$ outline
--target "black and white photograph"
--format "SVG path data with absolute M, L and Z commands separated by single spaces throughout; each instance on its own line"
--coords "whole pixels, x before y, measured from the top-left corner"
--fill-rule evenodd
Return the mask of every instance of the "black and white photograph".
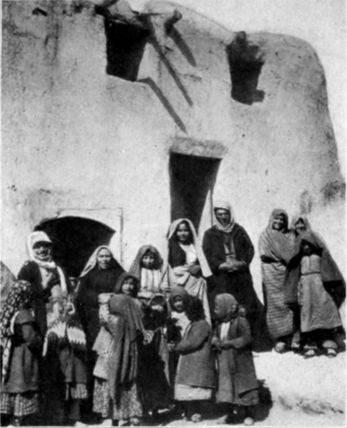
M 338 0 L 1 0 L 1 165 L 0 259 L 1 273 L 0 344 L 1 377 L 0 398 L 0 426 L 61 427 L 167 426 L 172 427 L 346 427 L 346 348 L 345 281 L 347 274 L 345 194 L 347 121 L 347 1 Z

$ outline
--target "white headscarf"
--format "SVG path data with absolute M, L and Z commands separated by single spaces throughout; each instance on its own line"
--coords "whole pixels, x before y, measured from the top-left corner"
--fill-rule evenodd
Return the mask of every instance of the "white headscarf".
M 214 204 L 214 211 L 216 223 L 215 225 L 217 229 L 225 233 L 231 233 L 235 225 L 235 223 L 234 214 L 230 204 L 226 201 L 215 201 Z M 222 209 L 228 211 L 230 214 L 230 221 L 228 225 L 222 225 L 218 220 L 216 216 L 216 210 L 218 209 Z
M 168 233 L 168 239 L 172 238 L 177 229 L 179 224 L 183 222 L 187 222 L 189 226 L 190 230 L 192 234 L 193 245 L 195 248 L 197 256 L 203 276 L 208 277 L 212 275 L 210 268 L 205 255 L 203 251 L 199 240 L 197 236 L 195 228 L 193 224 L 189 219 L 185 218 L 181 218 L 176 220 L 170 225 Z
M 27 247 L 29 255 L 29 258 L 37 264 L 39 268 L 43 269 L 47 271 L 51 271 L 57 269 L 60 281 L 60 285 L 63 292 L 66 293 L 67 291 L 67 286 L 65 276 L 61 268 L 57 265 L 53 259 L 45 261 L 40 259 L 35 255 L 34 248 L 35 244 L 39 242 L 45 242 L 49 244 L 53 244 L 51 240 L 45 232 L 41 231 L 33 231 L 28 237 L 27 243 Z

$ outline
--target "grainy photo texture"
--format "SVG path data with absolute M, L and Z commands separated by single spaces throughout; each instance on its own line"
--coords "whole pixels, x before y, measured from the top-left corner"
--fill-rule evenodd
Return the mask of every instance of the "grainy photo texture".
M 175 0 L 2 0 L 1 265 L 0 355 L 1 359 L 0 413 L 2 426 L 268 426 L 345 426 L 345 211 L 346 11 L 345 0 Z

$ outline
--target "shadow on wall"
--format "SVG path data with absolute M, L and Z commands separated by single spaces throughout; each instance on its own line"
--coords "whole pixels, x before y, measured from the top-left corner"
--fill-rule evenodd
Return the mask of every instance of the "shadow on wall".
M 197 231 L 198 230 L 207 196 L 212 193 L 221 159 L 208 158 L 195 156 L 189 156 L 176 153 L 171 153 L 169 162 L 170 184 L 171 208 L 171 221 L 184 217 L 189 218 L 193 223 Z
M 251 44 L 248 40 L 245 32 L 239 32 L 236 36 L 232 43 L 227 46 L 226 50 L 228 58 L 230 73 L 232 90 L 231 95 L 234 100 L 241 103 L 250 105 L 254 103 L 263 101 L 265 95 L 264 91 L 257 89 L 260 75 L 264 62 L 264 56 L 259 45 Z
M 53 254 L 54 258 L 66 271 L 69 276 L 79 276 L 81 272 L 93 251 L 100 245 L 108 245 L 115 231 L 109 227 L 99 222 L 84 218 L 67 216 L 62 218 L 45 220 L 35 227 L 35 230 L 43 230 L 52 239 L 53 245 Z

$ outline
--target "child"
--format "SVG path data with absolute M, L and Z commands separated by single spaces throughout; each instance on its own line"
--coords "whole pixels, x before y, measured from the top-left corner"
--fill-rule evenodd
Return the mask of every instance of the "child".
M 50 301 L 52 306 L 53 321 L 49 323 L 44 346 L 44 356 L 46 359 L 46 365 L 51 368 L 51 382 L 55 378 L 54 384 L 55 386 L 54 395 L 58 396 L 60 391 L 60 402 L 53 400 L 56 407 L 55 412 L 56 414 L 59 404 L 64 407 L 62 408 L 60 419 L 64 418 L 67 412 L 67 421 L 58 420 L 58 422 L 68 422 L 70 425 L 81 426 L 81 410 L 80 412 L 81 401 L 88 399 L 87 386 L 86 359 L 86 337 L 78 318 L 71 297 L 64 294 L 59 286 L 55 286 L 52 289 Z
M 335 357 L 337 353 L 337 345 L 334 340 L 334 329 L 341 328 L 342 324 L 337 307 L 332 297 L 325 289 L 322 278 L 323 273 L 322 268 L 322 246 L 312 232 L 306 231 L 300 235 L 301 240 L 300 245 L 300 278 L 298 284 L 298 301 L 300 309 L 300 328 L 303 336 L 304 356 L 308 358 L 315 356 L 318 350 L 320 344 L 329 357 Z
M 2 385 L 1 390 L 0 413 L 13 418 L 12 425 L 19 426 L 23 424 L 25 418 L 38 412 L 39 408 L 39 358 L 42 347 L 42 343 L 30 304 L 32 295 L 32 291 L 30 283 L 26 281 L 17 281 L 12 286 L 3 305 L 0 321 L 1 341 L 1 353 L 2 371 L 1 375 Z
M 250 327 L 243 311 L 239 309 L 239 305 L 234 296 L 225 293 L 216 296 L 213 309 L 214 316 L 218 323 L 213 335 L 212 344 L 217 353 L 218 367 L 218 386 L 216 396 L 217 403 L 229 403 L 231 407 L 229 414 L 227 418 L 227 422 L 232 422 L 233 414 L 237 414 L 238 407 L 243 407 L 245 414 L 244 425 L 254 425 L 254 406 L 259 403 L 258 392 L 258 386 L 251 349 L 251 336 Z
M 185 417 L 194 422 L 198 422 L 202 420 L 201 411 L 201 406 L 202 402 L 211 399 L 214 386 L 214 361 L 211 349 L 212 330 L 209 324 L 206 320 L 202 303 L 199 298 L 191 296 L 185 312 L 190 323 L 185 330 L 182 338 L 174 348 L 179 355 L 174 392 L 175 400 L 182 402 L 184 409 Z
M 143 245 L 139 250 L 129 270 L 129 273 L 137 278 L 140 282 L 139 298 L 150 299 L 155 294 L 161 292 L 161 287 L 164 274 L 163 273 L 163 260 L 158 250 L 153 245 Z
M 154 418 L 157 414 L 158 409 L 168 408 L 170 395 L 169 380 L 169 354 L 167 340 L 167 327 L 168 309 L 165 297 L 161 294 L 155 294 L 150 300 L 144 310 L 144 315 L 143 322 L 145 330 L 151 332 L 152 338 L 151 342 L 144 344 L 140 344 L 139 355 L 139 381 L 141 388 L 141 393 L 145 412 Z
M 137 380 L 138 374 L 138 338 L 143 329 L 141 314 L 138 307 L 130 296 L 122 294 L 101 293 L 99 297 L 100 308 L 99 312 L 101 328 L 94 345 L 93 350 L 97 352 L 98 356 L 94 371 L 95 381 L 93 403 L 93 411 L 100 413 L 106 425 L 108 417 L 113 420 L 113 425 L 118 425 L 120 420 L 139 426 L 142 415 L 142 404 L 140 399 Z

